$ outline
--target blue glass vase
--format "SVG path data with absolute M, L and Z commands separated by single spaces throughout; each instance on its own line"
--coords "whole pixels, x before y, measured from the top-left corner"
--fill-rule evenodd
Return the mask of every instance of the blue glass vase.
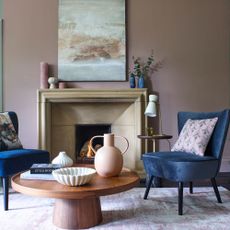
M 140 76 L 138 80 L 138 88 L 144 88 L 145 86 L 144 82 L 145 83 L 144 81 L 144 77 L 142 76 Z
M 129 79 L 130 87 L 131 88 L 135 88 L 136 87 L 135 78 L 134 74 L 131 74 Z

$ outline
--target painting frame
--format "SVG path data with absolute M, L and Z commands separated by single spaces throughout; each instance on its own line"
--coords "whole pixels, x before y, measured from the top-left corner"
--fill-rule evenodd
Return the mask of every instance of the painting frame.
M 127 81 L 127 27 L 127 0 L 59 0 L 59 15 L 58 38 L 58 75 L 59 81 L 84 82 L 102 82 Z M 112 11 L 114 15 L 110 15 Z

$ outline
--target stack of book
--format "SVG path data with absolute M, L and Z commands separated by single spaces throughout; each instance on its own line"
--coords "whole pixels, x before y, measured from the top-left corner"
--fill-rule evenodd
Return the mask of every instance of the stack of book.
M 33 174 L 52 174 L 52 172 L 53 170 L 61 168 L 61 165 L 59 164 L 48 164 L 42 163 L 44 164 L 33 164 L 30 169 L 30 173 Z
M 33 164 L 30 169 L 31 170 L 25 171 L 27 172 L 22 173 L 20 177 L 23 179 L 29 179 L 46 180 L 56 180 L 53 177 L 52 172 L 53 170 L 61 168 L 61 165 L 57 164 L 47 164 L 43 163 L 41 164 Z

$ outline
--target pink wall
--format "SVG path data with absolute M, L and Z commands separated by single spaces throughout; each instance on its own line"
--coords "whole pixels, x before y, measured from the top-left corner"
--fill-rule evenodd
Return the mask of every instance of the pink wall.
M 230 1 L 223 0 L 128 0 L 128 54 L 130 58 L 132 55 L 144 57 L 148 56 L 152 48 L 155 50 L 155 55 L 158 60 L 166 58 L 167 63 L 163 69 L 152 77 L 149 88 L 159 92 L 163 121 L 163 128 L 165 132 L 174 135 L 173 143 L 177 136 L 177 129 L 176 116 L 177 112 L 182 110 L 199 111 L 214 111 L 229 107 L 230 91 L 230 62 L 229 57 L 230 13 Z M 42 60 L 51 64 L 53 73 L 57 75 L 57 34 L 58 12 L 58 0 L 4 0 L 4 109 L 17 111 L 20 121 L 20 137 L 25 147 L 37 147 L 37 116 L 36 91 L 39 87 L 39 64 Z M 77 83 L 73 86 L 82 88 L 95 87 L 128 87 L 128 82 L 119 83 Z M 224 155 L 222 170 L 230 170 L 230 156 L 229 151 L 230 145 L 228 140 Z M 162 149 L 167 147 L 162 143 Z

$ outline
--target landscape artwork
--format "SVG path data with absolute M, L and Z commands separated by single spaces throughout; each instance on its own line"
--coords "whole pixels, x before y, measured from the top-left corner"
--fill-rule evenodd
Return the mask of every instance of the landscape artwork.
M 59 0 L 59 20 L 58 43 L 58 78 L 62 81 L 126 81 L 126 39 L 125 0 Z

